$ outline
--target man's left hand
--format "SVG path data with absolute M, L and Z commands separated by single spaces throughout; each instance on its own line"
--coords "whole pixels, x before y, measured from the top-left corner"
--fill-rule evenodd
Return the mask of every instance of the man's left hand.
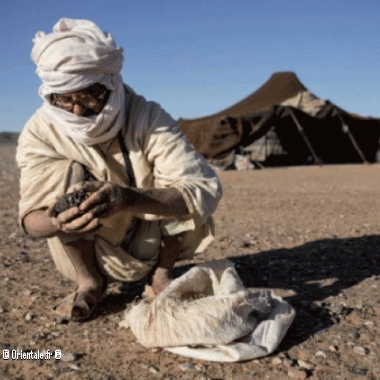
M 124 203 L 121 187 L 110 182 L 92 181 L 94 182 L 89 182 L 84 185 L 83 188 L 87 193 L 90 193 L 89 198 L 82 202 L 79 208 L 82 212 L 90 211 L 96 215 L 102 215 L 106 214 L 109 215 L 121 210 Z

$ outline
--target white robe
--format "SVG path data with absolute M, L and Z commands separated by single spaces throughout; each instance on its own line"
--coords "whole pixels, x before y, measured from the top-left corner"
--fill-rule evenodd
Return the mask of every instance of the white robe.
M 177 123 L 156 103 L 147 101 L 141 96 L 127 93 L 126 98 L 128 112 L 127 125 L 123 130 L 125 144 L 129 154 L 138 188 L 162 188 L 175 187 L 182 193 L 190 213 L 179 220 L 189 231 L 202 229 L 204 237 L 197 239 L 197 247 L 192 247 L 196 253 L 203 250 L 213 237 L 211 217 L 221 196 L 221 185 L 216 175 L 203 158 L 189 146 L 184 135 L 179 129 Z M 21 171 L 20 190 L 19 215 L 21 226 L 24 217 L 33 210 L 43 209 L 56 202 L 57 198 L 65 193 L 65 179 L 72 162 L 77 162 L 87 167 L 97 180 L 113 182 L 121 186 L 129 186 L 122 154 L 116 137 L 107 147 L 99 145 L 88 146 L 77 143 L 57 129 L 37 112 L 28 122 L 20 135 L 16 158 Z M 116 214 L 115 223 L 109 222 L 110 229 L 100 232 L 96 239 L 102 240 L 102 254 L 98 253 L 98 258 L 107 256 L 107 249 L 119 251 L 112 253 L 112 257 L 117 257 L 117 261 L 123 261 L 125 256 L 119 245 L 130 223 L 130 216 Z M 143 263 L 133 263 L 142 269 L 129 279 L 128 268 L 121 276 L 118 269 L 112 276 L 117 279 L 131 280 L 143 277 L 154 263 L 149 262 L 148 267 Z M 157 215 L 141 214 L 138 218 L 148 221 L 167 219 Z M 57 238 L 52 238 L 49 245 L 53 248 Z M 118 226 L 117 233 L 112 229 L 112 225 Z M 122 268 L 124 264 L 119 262 L 118 266 Z

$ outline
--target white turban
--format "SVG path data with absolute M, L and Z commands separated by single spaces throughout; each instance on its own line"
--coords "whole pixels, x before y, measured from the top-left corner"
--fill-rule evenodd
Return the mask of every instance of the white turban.
M 102 81 L 107 75 L 119 73 L 122 67 L 123 51 L 121 47 L 116 47 L 112 36 L 103 32 L 100 28 L 90 21 L 84 20 L 62 19 L 53 27 L 53 33 L 49 34 L 38 32 L 34 41 L 31 57 L 37 66 L 36 72 L 42 80 L 43 84 L 41 89 L 42 95 L 56 93 L 72 92 L 87 87 L 92 84 Z
M 53 33 L 49 34 L 38 32 L 35 37 L 31 57 L 37 66 L 36 72 L 43 82 L 39 90 L 40 95 L 45 101 L 42 107 L 38 110 L 59 129 L 77 142 L 87 145 L 94 145 L 114 138 L 123 125 L 125 114 L 125 93 L 120 72 L 123 60 L 123 49 L 116 46 L 112 36 L 104 32 L 91 21 L 62 18 L 53 28 Z M 107 102 L 100 114 L 87 117 L 80 117 L 52 105 L 49 94 L 56 93 L 69 93 L 83 89 L 95 83 L 101 83 L 111 92 Z

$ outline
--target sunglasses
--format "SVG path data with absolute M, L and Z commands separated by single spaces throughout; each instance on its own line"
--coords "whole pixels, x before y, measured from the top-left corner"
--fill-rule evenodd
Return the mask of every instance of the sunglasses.
M 100 106 L 104 105 L 107 100 L 110 91 L 101 84 L 97 83 L 83 90 L 77 92 L 65 94 L 61 94 L 53 93 L 51 97 L 52 104 L 67 111 L 72 111 L 76 103 L 83 107 L 88 109 L 97 110 Z M 75 99 L 72 97 L 75 96 Z

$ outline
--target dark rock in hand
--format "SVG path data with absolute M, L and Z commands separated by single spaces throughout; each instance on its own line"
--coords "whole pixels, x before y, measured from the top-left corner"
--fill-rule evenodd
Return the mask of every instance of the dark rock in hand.
M 64 211 L 65 211 L 73 207 L 78 207 L 82 202 L 88 198 L 88 194 L 83 190 L 78 190 L 71 193 L 69 193 L 60 197 L 55 205 L 54 209 L 57 215 Z

